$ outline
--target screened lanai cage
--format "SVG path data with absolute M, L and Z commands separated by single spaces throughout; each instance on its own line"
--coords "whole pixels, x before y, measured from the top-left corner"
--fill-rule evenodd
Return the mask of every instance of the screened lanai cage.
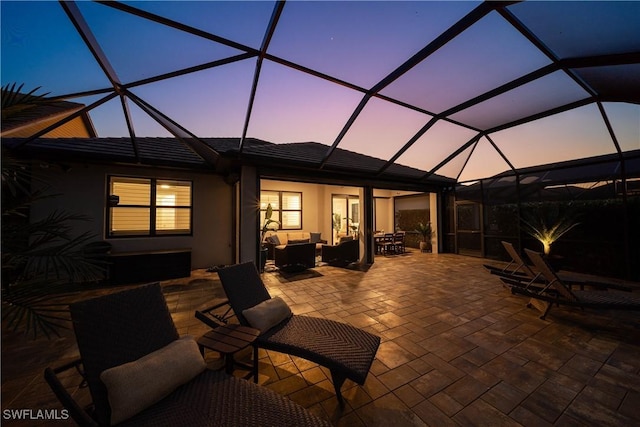
M 2 85 L 16 82 L 41 89 L 54 99 L 78 102 L 86 107 L 14 143 L 12 147 L 33 147 L 64 121 L 88 112 L 98 137 L 90 140 L 97 145 L 124 143 L 132 160 L 143 163 L 142 144 L 154 144 L 153 136 L 189 149 L 217 169 L 219 158 L 230 154 L 244 162 L 278 161 L 315 180 L 337 175 L 361 185 L 374 179 L 391 187 L 438 192 L 443 196 L 440 238 L 447 251 L 501 258 L 500 240 L 510 240 L 522 247 L 536 247 L 523 228 L 522 219 L 541 209 L 577 216 L 579 224 L 554 244 L 553 251 L 581 270 L 638 279 L 638 191 L 640 144 L 640 1 L 541 2 L 388 1 L 260 1 L 2 2 Z M 210 140 L 214 137 L 230 137 L 224 150 Z
M 623 163 L 629 169 L 621 172 L 623 162 L 616 156 L 604 156 L 597 159 L 582 160 L 522 169 L 517 172 L 457 185 L 451 192 L 447 209 L 447 251 L 455 251 L 497 259 L 509 259 L 500 242 L 507 241 L 517 246 L 544 251 L 543 243 L 532 236 L 532 226 L 563 224 L 571 228 L 553 244 L 548 255 L 561 259 L 557 267 L 600 275 L 638 278 L 637 261 L 640 257 L 638 242 L 640 238 L 640 183 L 638 176 L 639 159 L 630 159 Z M 636 178 L 624 178 L 627 174 Z

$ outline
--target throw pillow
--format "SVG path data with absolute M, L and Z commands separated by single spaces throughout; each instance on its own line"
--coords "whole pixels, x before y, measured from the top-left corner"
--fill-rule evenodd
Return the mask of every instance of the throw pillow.
M 310 243 L 319 243 L 321 240 L 321 233 L 310 233 Z
M 279 297 L 275 297 L 264 301 L 251 308 L 243 310 L 242 313 L 252 327 L 258 329 L 263 333 L 292 316 L 292 312 L 286 302 Z
M 288 240 L 288 243 L 286 244 L 295 244 L 308 243 L 310 242 L 309 239 L 301 239 L 297 240 Z
M 273 235 L 266 238 L 266 241 L 277 246 L 281 244 L 278 236 L 277 235 Z
M 113 425 L 128 419 L 169 395 L 177 388 L 191 380 L 206 369 L 206 364 L 193 337 L 188 336 L 174 341 L 166 346 L 135 361 L 107 369 L 100 374 L 100 378 L 107 388 L 109 401 L 111 408 L 111 424 Z

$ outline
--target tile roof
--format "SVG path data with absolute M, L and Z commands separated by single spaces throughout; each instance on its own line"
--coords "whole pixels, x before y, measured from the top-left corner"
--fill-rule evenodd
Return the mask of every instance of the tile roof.
M 174 138 L 166 138 L 146 137 L 136 139 L 139 153 L 139 159 L 136 158 L 130 138 L 43 138 L 32 141 L 22 146 L 18 146 L 24 139 L 8 138 L 2 140 L 3 145 L 17 151 L 38 157 L 53 158 L 61 157 L 68 160 L 104 162 L 136 163 L 163 166 L 211 168 L 205 161 L 179 140 Z
M 245 156 L 269 158 L 283 162 L 292 163 L 314 167 L 318 167 L 329 150 L 329 146 L 314 142 L 305 142 L 301 143 L 273 144 L 258 145 L 247 147 L 242 151 Z M 324 170 L 349 171 L 355 171 L 370 175 L 375 174 L 386 164 L 385 160 L 343 149 L 336 148 L 326 162 Z M 380 179 L 401 177 L 414 179 L 426 176 L 426 171 L 397 164 L 393 164 L 379 176 Z M 450 182 L 447 177 L 435 176 L 430 180 Z
M 34 140 L 20 146 L 24 139 L 12 138 L 4 138 L 2 142 L 5 146 L 27 154 L 48 159 L 59 157 L 68 160 L 141 164 L 209 169 L 214 169 L 185 144 L 176 138 L 148 137 L 136 138 L 140 159 L 136 158 L 130 138 L 43 138 Z M 323 173 L 318 168 L 329 149 L 326 145 L 313 142 L 275 144 L 255 138 L 245 138 L 241 154 L 239 148 L 240 138 L 199 138 L 207 145 L 222 155 L 277 167 L 300 168 L 314 168 L 319 173 Z M 387 163 L 383 160 L 339 148 L 334 150 L 322 171 L 329 174 L 334 171 L 364 177 L 375 177 L 379 180 L 417 179 L 426 175 L 425 171 L 394 164 L 379 176 L 375 176 L 376 172 Z M 448 178 L 435 176 L 429 181 L 447 183 L 454 182 Z

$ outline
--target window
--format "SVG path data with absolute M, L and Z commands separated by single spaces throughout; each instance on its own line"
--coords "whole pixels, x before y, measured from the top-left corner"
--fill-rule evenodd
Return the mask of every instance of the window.
M 271 219 L 280 222 L 278 229 L 291 230 L 302 229 L 302 192 L 261 191 L 260 200 L 260 224 L 264 223 L 267 206 L 271 204 L 273 211 Z
M 192 182 L 186 181 L 125 177 L 110 177 L 109 181 L 108 237 L 127 236 L 147 236 L 191 234 L 192 214 Z

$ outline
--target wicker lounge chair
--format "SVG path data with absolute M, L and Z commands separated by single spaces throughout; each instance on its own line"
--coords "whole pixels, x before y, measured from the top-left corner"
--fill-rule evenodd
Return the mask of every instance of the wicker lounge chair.
M 304 358 L 330 369 L 337 399 L 342 407 L 344 402 L 340 391 L 345 379 L 349 379 L 363 386 L 380 343 L 379 337 L 356 327 L 327 319 L 293 314 L 282 322 L 261 334 L 254 344 L 254 378 L 257 382 L 257 349 L 262 348 Z M 218 273 L 231 306 L 241 325 L 251 326 L 243 314 L 244 310 L 254 307 L 271 298 L 253 263 L 244 263 L 222 269 Z
M 484 266 L 490 273 L 499 276 L 504 284 L 510 287 L 515 286 L 521 287 L 526 286 L 530 289 L 541 290 L 542 288 L 533 284 L 545 284 L 549 282 L 542 273 L 534 270 L 530 265 L 526 263 L 512 244 L 503 240 L 501 243 L 512 260 L 505 267 L 501 268 L 486 264 Z M 556 274 L 568 288 L 578 287 L 583 290 L 586 287 L 600 289 L 616 289 L 626 291 L 630 291 L 632 289 L 622 284 L 590 280 L 578 277 L 569 273 L 562 273 L 558 272 Z
M 483 266 L 492 274 L 507 277 L 512 277 L 512 276 L 529 278 L 530 279 L 536 276 L 536 275 L 520 256 L 511 243 L 503 241 L 501 243 L 511 259 L 505 267 L 502 268 L 487 264 Z
M 110 425 L 114 418 L 114 397 L 120 397 L 145 389 L 144 384 L 136 382 L 135 386 L 127 385 L 127 393 L 115 396 L 104 375 L 105 369 L 135 366 L 141 361 L 158 355 L 177 342 L 191 344 L 188 337 L 180 340 L 159 284 L 151 284 L 70 305 L 78 346 L 82 359 L 58 368 L 45 370 L 45 378 L 70 415 L 81 426 Z M 176 388 L 165 397 L 117 425 L 124 426 L 223 426 L 308 425 L 329 426 L 328 422 L 318 418 L 290 400 L 270 390 L 219 371 L 212 371 L 202 367 L 200 373 Z M 74 400 L 62 383 L 69 385 L 72 378 L 66 370 L 78 367 L 90 389 L 93 410 L 88 411 Z M 152 377 L 157 370 L 144 367 L 139 371 Z M 172 356 L 179 361 L 185 359 L 185 351 L 180 351 Z M 179 362 L 163 368 L 173 375 Z M 204 364 L 196 346 L 195 362 Z
M 566 286 L 544 259 L 540 253 L 525 248 L 526 255 L 530 258 L 534 265 L 546 279 L 548 283 L 544 288 L 538 291 L 534 291 L 528 288 L 515 286 L 510 289 L 515 294 L 522 294 L 531 298 L 528 306 L 532 306 L 542 312 L 541 319 L 545 319 L 553 304 L 573 306 L 582 308 L 609 309 L 640 310 L 640 295 L 628 292 L 624 292 L 597 290 L 573 290 Z

